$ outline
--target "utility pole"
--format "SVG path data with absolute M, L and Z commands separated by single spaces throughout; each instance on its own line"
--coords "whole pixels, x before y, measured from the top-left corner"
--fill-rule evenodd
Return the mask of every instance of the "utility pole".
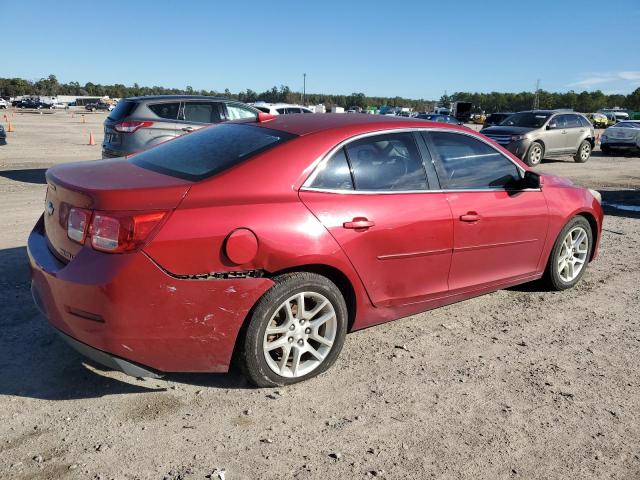
M 536 83 L 536 87 L 535 91 L 533 109 L 535 110 L 539 109 L 539 97 L 540 83 L 540 79 L 538 79 Z
M 306 73 L 303 73 L 303 89 L 302 102 L 303 106 L 305 104 L 306 90 Z

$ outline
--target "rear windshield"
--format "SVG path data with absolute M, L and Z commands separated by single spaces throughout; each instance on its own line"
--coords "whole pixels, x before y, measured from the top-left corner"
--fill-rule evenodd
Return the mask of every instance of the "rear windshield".
M 108 118 L 114 121 L 120 121 L 130 115 L 136 107 L 137 103 L 133 101 L 122 100 L 117 103 L 115 108 L 109 113 Z
M 285 132 L 250 125 L 234 124 L 225 124 L 203 129 L 177 138 L 135 155 L 128 160 L 135 165 L 165 174 L 193 181 L 200 180 L 215 175 L 236 165 L 258 153 L 273 147 L 296 136 Z

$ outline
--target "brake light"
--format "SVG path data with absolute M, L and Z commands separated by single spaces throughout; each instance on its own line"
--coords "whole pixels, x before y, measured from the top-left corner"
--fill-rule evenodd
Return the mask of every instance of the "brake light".
M 167 212 L 154 212 L 137 214 L 125 213 L 96 212 L 91 223 L 89 234 L 91 238 L 91 244 L 94 249 L 101 251 L 113 253 L 121 253 L 135 250 L 143 246 L 150 236 L 159 226 L 166 217 Z
M 132 133 L 136 131 L 141 128 L 147 128 L 153 125 L 153 121 L 124 121 L 113 125 L 113 129 L 121 133 Z
M 92 211 L 80 208 L 72 208 L 68 211 L 67 228 L 67 234 L 70 239 L 81 244 L 84 244 L 90 223 Z

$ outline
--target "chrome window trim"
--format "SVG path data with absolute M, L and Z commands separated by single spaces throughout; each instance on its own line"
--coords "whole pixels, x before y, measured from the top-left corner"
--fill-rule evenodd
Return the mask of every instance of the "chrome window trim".
M 519 170 L 522 177 L 526 170 L 512 159 L 499 150 L 490 142 L 472 133 L 448 128 L 443 128 L 415 127 L 413 128 L 408 128 L 386 129 L 358 134 L 342 141 L 333 147 L 326 153 L 318 157 L 312 164 L 312 172 L 303 183 L 300 190 L 333 193 L 358 194 L 394 194 L 460 192 L 482 192 L 503 191 L 517 191 L 501 188 L 469 189 L 452 189 L 448 190 L 444 189 L 434 190 L 430 189 L 420 190 L 353 190 L 325 189 L 312 187 L 311 185 L 321 170 L 332 156 L 336 152 L 350 143 L 364 138 L 386 134 L 401 133 L 428 132 L 441 132 L 465 135 L 484 143 L 504 158 L 512 163 Z M 540 191 L 540 189 L 524 189 L 519 191 Z M 431 162 L 435 163 L 432 157 Z
M 511 192 L 515 193 L 524 192 L 541 192 L 541 189 L 527 188 L 528 189 L 511 190 L 500 188 L 472 189 L 441 189 L 419 190 L 401 190 L 397 191 L 381 190 L 351 190 L 327 189 L 302 186 L 301 191 L 315 192 L 319 193 L 369 195 L 388 195 L 411 194 L 451 193 L 480 193 L 503 192 Z

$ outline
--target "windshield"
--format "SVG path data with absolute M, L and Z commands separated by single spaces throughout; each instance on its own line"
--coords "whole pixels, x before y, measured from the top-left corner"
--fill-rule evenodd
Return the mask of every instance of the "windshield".
M 500 125 L 533 128 L 538 128 L 542 126 L 551 115 L 547 113 L 521 112 L 512 115 L 505 119 Z
M 230 168 L 267 149 L 275 146 L 296 136 L 285 132 L 254 126 L 239 124 L 225 124 L 206 128 L 168 141 L 146 151 L 134 155 L 130 158 L 130 162 L 138 166 L 161 173 L 189 180 L 200 180 L 214 175 Z

